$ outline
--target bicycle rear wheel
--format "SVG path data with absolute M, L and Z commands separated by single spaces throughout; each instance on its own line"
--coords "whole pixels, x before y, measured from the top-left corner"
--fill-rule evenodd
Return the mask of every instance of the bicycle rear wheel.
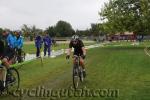
M 12 93 L 17 90 L 19 89 L 20 83 L 20 78 L 18 70 L 14 68 L 10 68 L 10 69 L 12 76 L 11 77 L 13 78 L 13 82 L 9 83 L 7 80 L 7 89 L 8 93 Z
M 79 85 L 79 79 L 80 81 L 79 77 L 79 74 L 78 69 L 79 68 L 75 67 L 73 69 L 73 85 L 75 89 L 77 89 Z

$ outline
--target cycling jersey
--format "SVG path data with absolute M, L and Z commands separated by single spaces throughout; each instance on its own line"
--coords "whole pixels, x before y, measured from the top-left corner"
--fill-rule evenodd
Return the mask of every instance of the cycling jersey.
M 82 41 L 83 40 L 77 40 L 77 43 L 75 44 L 74 45 L 73 41 L 70 41 L 69 48 L 72 48 L 73 46 L 74 50 L 74 55 L 82 56 L 83 54 L 82 46 L 83 48 L 84 46 L 84 45 Z

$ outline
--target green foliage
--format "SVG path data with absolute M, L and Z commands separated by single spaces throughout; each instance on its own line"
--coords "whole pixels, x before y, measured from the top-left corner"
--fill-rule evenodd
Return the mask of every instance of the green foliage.
M 99 14 L 101 18 L 101 19 L 104 23 L 103 24 L 104 30 L 109 33 L 113 33 L 122 32 L 128 31 L 133 32 L 137 34 L 148 34 L 150 31 L 150 26 L 149 22 L 150 18 L 150 1 L 148 0 L 109 0 L 109 2 L 105 4 L 104 8 L 102 8 L 100 13 Z
M 96 35 L 94 36 L 99 35 L 99 25 L 97 24 L 91 24 L 90 34 L 91 32 L 93 36 L 94 35 Z
M 40 29 L 35 27 L 37 26 L 34 25 L 30 27 L 24 24 L 22 27 L 22 29 L 21 29 L 25 37 L 30 37 L 30 41 L 33 41 L 33 39 L 37 34 L 41 34 L 42 36 L 43 31 Z
M 56 33 L 61 34 L 59 35 L 63 37 L 67 36 L 71 36 L 74 32 L 74 31 L 70 23 L 63 21 L 58 21 L 55 28 L 56 28 Z
M 2 35 L 3 29 L 1 27 L 0 30 L 0 38 Z
M 52 37 L 55 37 L 56 36 L 55 27 L 53 26 L 48 27 L 45 31 L 47 33 Z

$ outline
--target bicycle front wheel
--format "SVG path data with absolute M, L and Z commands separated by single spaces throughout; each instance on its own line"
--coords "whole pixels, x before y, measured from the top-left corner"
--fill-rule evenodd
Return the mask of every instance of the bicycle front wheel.
M 73 85 L 75 89 L 77 89 L 79 85 L 79 79 L 80 81 L 79 76 L 78 68 L 75 68 L 74 66 L 73 71 Z
M 10 81 L 13 81 L 9 83 L 8 81 L 7 85 L 7 90 L 9 93 L 13 93 L 13 92 L 18 90 L 20 85 L 20 78 L 18 70 L 14 68 L 10 68 L 10 69 L 12 76 L 11 75 L 12 80 Z

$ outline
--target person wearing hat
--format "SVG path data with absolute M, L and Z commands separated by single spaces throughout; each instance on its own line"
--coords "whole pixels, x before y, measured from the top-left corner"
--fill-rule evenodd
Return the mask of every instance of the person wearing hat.
M 40 50 L 42 47 L 42 42 L 43 44 L 42 37 L 39 35 L 38 34 L 35 38 L 35 42 L 36 52 L 36 56 L 37 58 L 40 57 Z
M 51 52 L 51 46 L 52 42 L 51 44 L 51 38 L 48 34 L 47 32 L 44 38 L 43 37 L 44 47 L 44 56 L 46 56 L 46 52 L 48 51 L 48 56 L 50 56 Z
M 18 54 L 18 58 L 17 56 L 18 63 L 22 62 L 23 60 L 21 56 L 21 54 L 23 46 L 23 37 L 21 36 L 22 32 L 20 31 L 16 31 L 14 32 L 16 36 L 16 41 L 15 45 L 16 51 Z

